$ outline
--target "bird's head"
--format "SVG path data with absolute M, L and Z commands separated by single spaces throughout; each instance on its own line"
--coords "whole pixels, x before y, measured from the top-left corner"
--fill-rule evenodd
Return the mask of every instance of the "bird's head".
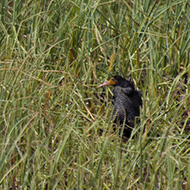
M 131 82 L 118 75 L 116 75 L 112 77 L 109 79 L 110 80 L 98 86 L 98 88 L 104 86 L 110 85 L 115 86 L 125 87 L 128 86 L 129 82 L 130 84 Z

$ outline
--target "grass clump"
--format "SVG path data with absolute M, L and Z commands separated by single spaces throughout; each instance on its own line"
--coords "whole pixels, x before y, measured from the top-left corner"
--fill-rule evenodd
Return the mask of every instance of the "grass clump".
M 147 0 L 143 1 L 63 1 L 12 1 L 4 0 L 0 6 L 1 17 L 0 26 L 0 92 L 0 143 L 1 147 L 0 162 L 0 189 L 7 189 L 149 189 L 189 189 L 190 185 L 189 176 L 190 171 L 189 162 L 190 153 L 189 144 L 190 117 L 189 112 L 189 78 L 190 74 L 189 59 L 190 3 L 185 0 L 151 1 Z M 117 134 L 113 133 L 111 117 L 112 107 L 110 100 L 111 89 L 97 89 L 98 84 L 113 74 L 119 74 L 125 77 L 130 74 L 143 95 L 143 106 L 141 112 L 141 123 L 137 125 L 133 132 L 134 137 L 123 143 Z

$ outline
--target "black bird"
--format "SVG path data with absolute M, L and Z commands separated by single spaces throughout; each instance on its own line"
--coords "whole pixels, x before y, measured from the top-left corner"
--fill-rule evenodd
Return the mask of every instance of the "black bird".
M 142 102 L 141 93 L 137 90 L 135 89 L 134 84 L 134 83 L 129 80 L 127 80 L 122 77 L 118 75 L 111 77 L 109 81 L 98 86 L 100 87 L 110 85 L 114 86 L 113 93 L 113 104 L 114 102 L 113 117 L 115 118 L 114 122 L 122 127 L 124 124 L 123 137 L 130 137 L 132 129 L 133 129 L 134 125 L 135 117 L 140 115 L 140 106 L 142 106 Z

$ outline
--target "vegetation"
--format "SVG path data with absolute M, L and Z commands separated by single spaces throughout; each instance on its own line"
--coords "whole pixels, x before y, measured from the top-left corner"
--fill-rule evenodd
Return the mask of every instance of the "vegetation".
M 128 1 L 124 0 L 100 0 L 94 1 L 80 0 L 37 0 L 33 1 L 27 0 L 3 0 L 0 5 L 0 110 L 0 172 L 0 189 L 52 189 L 105 189 L 138 190 L 166 189 L 170 190 L 190 189 L 190 136 L 189 132 L 190 126 L 190 92 L 190 65 L 190 4 L 188 0 L 169 0 L 165 1 L 141 0 Z M 98 85 L 114 74 L 119 74 L 126 77 L 130 75 L 143 96 L 143 106 L 141 112 L 141 123 L 136 126 L 130 139 L 123 143 L 117 132 L 113 132 L 111 119 L 112 105 L 110 100 L 112 88 L 97 89 Z

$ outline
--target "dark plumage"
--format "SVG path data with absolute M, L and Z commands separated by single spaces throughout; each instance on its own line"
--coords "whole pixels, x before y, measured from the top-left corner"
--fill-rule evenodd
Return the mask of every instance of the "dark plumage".
M 134 125 L 135 117 L 140 115 L 140 106 L 142 106 L 142 104 L 141 93 L 137 90 L 136 89 L 135 90 L 134 83 L 130 81 L 123 78 L 123 77 L 117 75 L 113 77 L 109 80 L 109 81 L 99 86 L 100 87 L 108 85 L 112 85 L 114 86 L 113 93 L 113 104 L 114 102 L 113 117 L 115 118 L 114 122 L 122 126 L 125 125 L 124 131 L 123 132 L 123 136 L 128 137 L 130 137 L 131 132 Z

